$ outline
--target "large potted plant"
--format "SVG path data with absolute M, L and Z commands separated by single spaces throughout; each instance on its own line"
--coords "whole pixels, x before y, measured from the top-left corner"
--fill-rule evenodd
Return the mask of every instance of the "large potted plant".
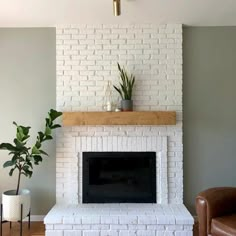
M 27 146 L 27 141 L 28 143 L 30 137 L 29 132 L 31 127 L 19 125 L 15 122 L 12 123 L 16 126 L 16 136 L 13 141 L 13 143 L 0 143 L 0 150 L 5 150 L 9 151 L 10 160 L 6 161 L 3 166 L 4 168 L 11 167 L 9 174 L 11 177 L 16 170 L 18 172 L 18 176 L 16 189 L 7 191 L 2 194 L 3 214 L 4 219 L 8 221 L 19 221 L 21 218 L 21 204 L 23 207 L 23 213 L 22 217 L 25 218 L 29 214 L 31 198 L 30 197 L 30 191 L 26 189 L 20 189 L 21 178 L 23 175 L 30 178 L 33 173 L 33 169 L 34 165 L 38 165 L 43 160 L 43 156 L 48 155 L 42 148 L 42 143 L 49 140 L 53 139 L 51 131 L 62 126 L 54 123 L 57 118 L 63 114 L 52 109 L 48 112 L 48 117 L 44 120 L 46 120 L 45 127 L 44 131 L 39 131 L 36 138 L 36 142 L 31 146 Z
M 115 86 L 113 86 L 115 89 L 120 95 L 122 100 L 121 101 L 121 110 L 124 111 L 132 111 L 133 109 L 133 103 L 132 98 L 133 88 L 135 81 L 135 76 L 132 74 L 129 75 L 123 66 L 123 68 L 122 69 L 118 62 L 117 64 L 118 66 L 120 80 L 119 87 Z

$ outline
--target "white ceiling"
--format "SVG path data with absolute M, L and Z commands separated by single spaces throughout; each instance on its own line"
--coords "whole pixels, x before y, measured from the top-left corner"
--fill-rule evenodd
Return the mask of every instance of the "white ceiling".
M 227 26 L 232 25 L 236 26 L 236 0 L 121 0 L 122 6 L 122 15 L 118 17 L 114 17 L 112 11 L 112 0 L 0 0 L 0 27 L 37 27 L 54 26 L 62 24 L 77 24 L 116 23 L 155 23 L 159 24 L 164 23 L 182 23 L 186 25 L 199 26 Z

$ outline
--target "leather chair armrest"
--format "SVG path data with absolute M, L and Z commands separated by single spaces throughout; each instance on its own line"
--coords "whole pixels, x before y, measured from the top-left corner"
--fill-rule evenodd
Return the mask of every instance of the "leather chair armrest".
M 197 198 L 196 199 L 196 209 L 199 221 L 199 230 L 200 236 L 205 236 L 209 234 L 211 234 L 211 219 L 217 217 L 225 215 L 232 213 L 236 211 L 236 188 L 230 187 L 221 187 L 217 188 L 212 188 L 202 192 L 198 194 Z
M 196 210 L 198 218 L 199 228 L 199 236 L 206 236 L 208 235 L 207 218 L 207 204 L 205 200 L 200 198 L 201 197 L 197 197 L 196 200 Z

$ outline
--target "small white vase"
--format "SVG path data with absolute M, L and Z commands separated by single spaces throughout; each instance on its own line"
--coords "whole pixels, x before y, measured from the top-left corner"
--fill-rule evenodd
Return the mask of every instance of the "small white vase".
M 28 215 L 30 210 L 31 200 L 30 191 L 26 189 L 21 189 L 23 190 L 20 190 L 18 195 L 14 195 L 16 194 L 16 190 L 11 190 L 7 191 L 2 194 L 3 214 L 3 219 L 8 221 L 15 222 L 21 220 L 21 203 L 23 206 L 23 210 L 22 219 L 23 219 Z

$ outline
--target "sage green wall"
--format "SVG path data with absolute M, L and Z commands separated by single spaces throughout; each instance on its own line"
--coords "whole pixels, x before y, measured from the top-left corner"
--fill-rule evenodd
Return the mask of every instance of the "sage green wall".
M 197 193 L 210 187 L 219 186 L 236 186 L 236 82 L 236 27 L 186 27 L 184 30 L 184 81 L 183 85 L 184 89 L 184 202 L 191 211 L 194 212 L 194 203 Z
M 15 134 L 15 128 L 12 124 L 12 120 L 18 122 L 19 124 L 32 126 L 33 143 L 35 139 L 36 132 L 43 128 L 45 116 L 50 108 L 55 108 L 56 92 L 56 49 L 55 28 L 0 28 L 0 142 L 10 142 L 13 138 Z M 44 162 L 39 166 L 34 169 L 34 173 L 32 179 L 27 179 L 23 178 L 22 187 L 29 188 L 32 193 L 32 213 L 37 215 L 46 214 L 51 207 L 55 204 L 55 140 L 45 145 L 45 149 L 50 154 L 50 158 L 45 158 Z M 8 158 L 6 151 L 0 151 L 0 192 L 10 189 L 16 188 L 16 173 L 13 178 L 8 176 L 9 169 L 3 169 L 2 165 Z
M 196 194 L 206 188 L 216 186 L 236 186 L 236 136 L 236 91 L 236 27 L 184 27 L 184 34 L 184 156 L 184 201 L 188 208 L 194 213 L 194 202 Z M 17 29 L 8 29 L 0 28 L 0 142 L 11 141 L 15 133 L 15 129 L 11 124 L 13 120 L 26 125 L 31 125 L 33 135 L 43 126 L 43 120 L 47 112 L 51 107 L 55 107 L 56 74 L 55 29 L 51 28 Z M 46 214 L 55 202 L 55 142 L 53 141 L 45 146 L 50 155 L 40 166 L 36 167 L 32 180 L 25 179 L 21 185 L 32 190 L 32 210 L 34 215 Z M 0 192 L 11 188 L 15 188 L 16 178 L 9 178 L 7 169 L 3 169 L 2 165 L 7 158 L 7 153 L 0 151 Z

